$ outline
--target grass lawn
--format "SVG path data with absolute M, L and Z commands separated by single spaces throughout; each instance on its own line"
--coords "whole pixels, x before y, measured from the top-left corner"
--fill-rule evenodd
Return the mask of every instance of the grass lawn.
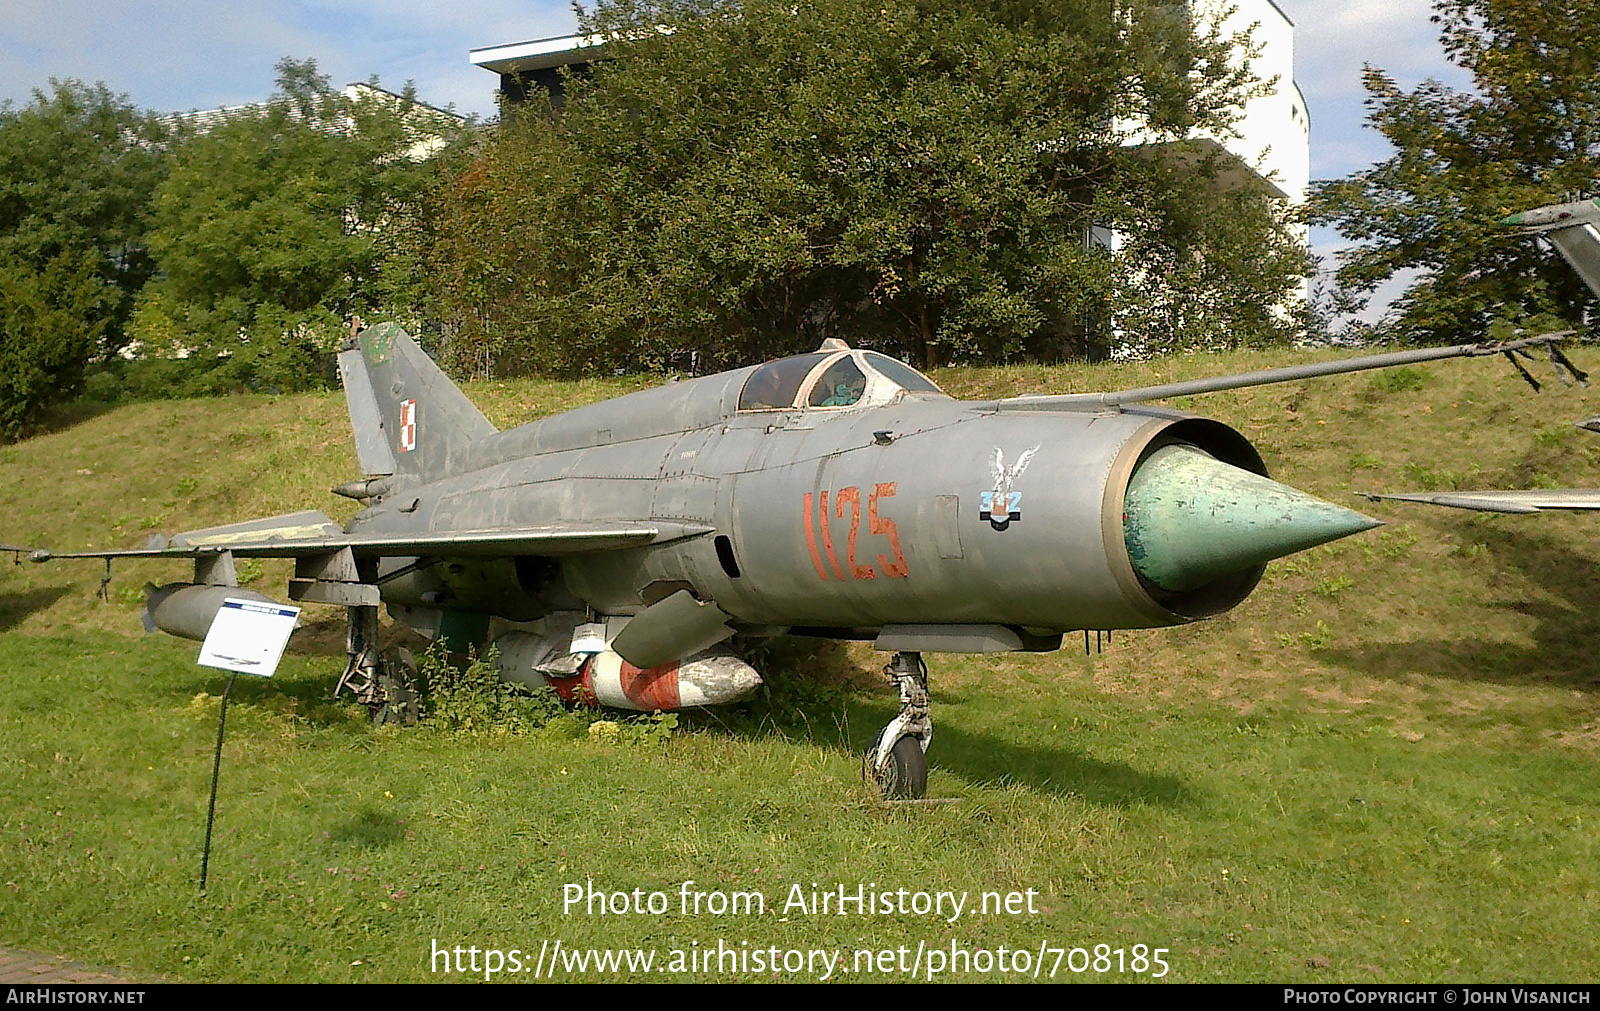
M 771 691 L 753 704 L 684 717 L 674 730 L 648 723 L 611 727 L 579 712 L 531 730 L 508 722 L 474 730 L 372 728 L 357 707 L 327 701 L 343 660 L 337 611 L 318 612 L 271 681 L 240 678 L 230 708 L 209 893 L 196 888 L 222 674 L 194 665 L 198 644 L 137 633 L 142 583 L 187 578 L 180 564 L 118 564 L 103 600 L 95 562 L 0 567 L 0 942 L 191 981 L 403 981 L 481 979 L 496 953 L 504 981 L 547 977 L 555 942 L 568 952 L 556 978 L 702 980 L 927 978 L 1050 979 L 1211 981 L 1587 981 L 1600 963 L 1600 673 L 1595 544 L 1600 516 L 1483 516 L 1358 499 L 1361 491 L 1597 484 L 1600 440 L 1569 423 L 1597 413 L 1587 391 L 1550 386 L 1536 396 L 1508 370 L 1480 360 L 1241 391 L 1176 404 L 1230 422 L 1255 442 L 1278 479 L 1385 519 L 1389 526 L 1273 563 L 1256 595 L 1227 616 L 1183 628 L 1118 634 L 1102 654 L 930 656 L 935 726 L 928 804 L 882 806 L 860 784 L 860 752 L 897 705 L 876 671 L 886 658 L 860 646 L 784 644 L 766 662 Z M 0 449 L 0 540 L 70 548 L 136 545 L 148 534 L 312 507 L 345 517 L 351 505 L 325 491 L 356 471 L 339 397 L 234 397 L 62 413 L 49 433 Z M 935 377 L 957 396 L 1116 388 L 1306 360 L 1286 352 L 1099 367 L 948 370 Z M 492 383 L 468 390 L 502 426 L 637 387 L 639 379 L 585 383 Z M 651 951 L 653 963 L 576 967 L 589 948 Z M 285 566 L 246 563 L 251 587 L 282 597 Z M 454 972 L 456 947 L 480 971 Z

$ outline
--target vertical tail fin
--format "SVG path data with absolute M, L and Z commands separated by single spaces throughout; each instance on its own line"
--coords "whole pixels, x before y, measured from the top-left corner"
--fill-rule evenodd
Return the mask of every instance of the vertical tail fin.
M 381 324 L 362 331 L 347 344 L 338 359 L 360 465 L 367 474 L 409 476 L 430 483 L 458 470 L 467 447 L 497 430 L 398 324 Z
M 1571 227 L 1549 230 L 1543 236 L 1552 243 L 1583 281 L 1596 295 L 1600 297 L 1600 234 L 1593 223 L 1583 223 Z
M 1513 214 L 1501 220 L 1502 225 L 1521 228 L 1525 234 L 1540 235 L 1551 243 L 1585 283 L 1596 295 L 1600 295 L 1600 233 L 1596 227 L 1600 222 L 1600 200 L 1582 199 L 1538 207 Z

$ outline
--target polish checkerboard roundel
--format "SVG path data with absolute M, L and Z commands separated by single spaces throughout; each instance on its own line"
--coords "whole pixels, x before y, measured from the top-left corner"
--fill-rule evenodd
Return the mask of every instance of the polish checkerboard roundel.
M 417 400 L 408 398 L 400 403 L 399 430 L 399 447 L 402 452 L 410 452 L 416 448 L 417 434 Z

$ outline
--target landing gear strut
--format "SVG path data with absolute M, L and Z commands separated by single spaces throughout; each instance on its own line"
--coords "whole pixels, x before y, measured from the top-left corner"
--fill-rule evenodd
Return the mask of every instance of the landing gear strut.
M 347 639 L 348 664 L 335 689 L 335 698 L 348 690 L 359 703 L 370 709 L 374 724 L 415 724 L 419 716 L 419 705 L 416 690 L 416 665 L 409 652 L 403 649 L 380 651 L 378 643 L 377 607 L 353 606 L 348 608 L 349 624 Z
M 886 800 L 919 799 L 926 791 L 927 767 L 925 753 L 933 735 L 927 685 L 928 671 L 918 652 L 898 652 L 884 669 L 884 674 L 898 686 L 901 698 L 901 711 L 880 733 L 865 757 L 863 768 L 864 776 Z

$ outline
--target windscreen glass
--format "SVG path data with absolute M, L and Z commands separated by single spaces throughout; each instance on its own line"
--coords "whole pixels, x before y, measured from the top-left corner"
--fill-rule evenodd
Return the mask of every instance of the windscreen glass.
M 811 370 L 829 355 L 821 353 L 816 353 L 770 362 L 755 370 L 750 376 L 741 392 L 738 410 L 763 410 L 784 409 L 792 407 L 802 383 Z
M 867 381 L 866 375 L 855 363 L 852 357 L 847 355 L 827 368 L 813 388 L 808 400 L 809 406 L 826 408 L 850 406 L 858 402 L 864 394 Z
M 896 360 L 874 352 L 866 352 L 866 358 L 871 366 L 893 382 L 910 392 L 924 392 L 943 393 L 940 389 L 930 380 L 910 367 Z

